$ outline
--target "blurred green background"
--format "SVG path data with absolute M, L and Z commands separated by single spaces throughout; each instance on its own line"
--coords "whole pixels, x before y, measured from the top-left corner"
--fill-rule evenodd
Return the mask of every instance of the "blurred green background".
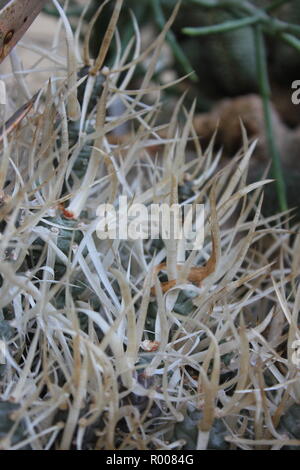
M 197 113 L 207 113 L 214 109 L 218 109 L 218 103 L 225 99 L 232 99 L 233 134 L 238 116 L 244 119 L 243 111 L 240 106 L 236 111 L 234 98 L 252 95 L 260 95 L 262 102 L 262 140 L 266 142 L 263 149 L 264 159 L 259 158 L 253 166 L 251 179 L 260 177 L 267 163 L 271 161 L 271 175 L 276 181 L 270 193 L 270 210 L 284 210 L 288 207 L 300 206 L 300 196 L 297 191 L 300 180 L 300 118 L 299 107 L 291 102 L 293 80 L 300 79 L 300 0 L 182 0 L 178 14 L 167 37 L 168 48 L 158 64 L 156 77 L 159 82 L 175 79 L 187 74 L 188 78 L 180 84 L 166 91 L 168 103 L 172 105 L 172 95 L 178 96 L 188 88 L 187 103 L 197 98 Z M 118 24 L 118 30 L 123 50 L 134 34 L 132 12 L 136 18 L 142 35 L 142 41 L 149 44 L 156 38 L 177 3 L 175 0 L 125 0 Z M 114 6 L 114 1 L 107 3 L 95 25 L 90 45 L 91 56 L 96 57 Z M 71 0 L 68 5 L 67 13 L 75 28 L 86 2 L 79 0 Z M 93 0 L 83 20 L 88 23 L 104 0 Z M 46 10 L 49 14 L 56 15 L 54 8 L 49 4 Z M 109 62 L 112 62 L 115 51 L 114 46 L 110 50 Z M 131 85 L 136 88 L 138 81 L 138 73 Z M 205 139 L 210 137 L 200 128 L 199 132 Z M 138 69 L 142 77 L 144 72 L 143 64 Z M 257 122 L 261 122 L 261 116 L 257 116 Z

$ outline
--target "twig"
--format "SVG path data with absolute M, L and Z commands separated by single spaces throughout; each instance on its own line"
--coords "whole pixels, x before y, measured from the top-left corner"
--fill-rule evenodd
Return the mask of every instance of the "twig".
M 181 47 L 177 41 L 175 36 L 172 31 L 168 31 L 166 37 L 167 40 L 172 50 L 175 57 L 181 66 L 185 74 L 191 74 L 190 79 L 194 81 L 198 81 L 198 78 L 194 71 L 194 69 L 185 54 Z M 160 0 L 152 0 L 151 4 L 152 6 L 154 15 L 157 23 L 162 30 L 166 22 L 163 12 L 161 7 Z
M 270 88 L 268 76 L 266 55 L 265 52 L 265 47 L 263 35 L 260 24 L 254 28 L 257 73 L 260 92 L 262 98 L 265 124 L 267 142 L 272 161 L 272 172 L 273 176 L 276 180 L 277 193 L 280 210 L 283 211 L 287 210 L 286 191 L 284 178 L 283 177 L 280 157 L 276 143 L 273 130 L 270 103 Z

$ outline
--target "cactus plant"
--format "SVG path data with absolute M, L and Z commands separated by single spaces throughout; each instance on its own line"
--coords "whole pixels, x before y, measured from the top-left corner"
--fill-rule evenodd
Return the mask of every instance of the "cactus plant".
M 163 125 L 159 115 L 165 85 L 157 85 L 152 81 L 166 36 L 179 8 L 178 4 L 160 33 L 144 51 L 138 26 L 134 20 L 135 37 L 125 50 L 118 39 L 113 62 L 107 67 L 109 45 L 115 36 L 122 1 L 117 0 L 97 58 L 82 57 L 79 43 L 59 2 L 54 1 L 66 33 L 68 52 L 64 65 L 58 58 L 59 44 L 48 52 L 53 61 L 50 82 L 45 83 L 32 111 L 3 141 L 1 168 L 4 174 L 10 164 L 17 174 L 0 208 L 3 221 L 0 243 L 0 318 L 14 330 L 8 340 L 10 349 L 0 383 L 3 422 L 1 446 L 8 449 L 93 449 L 136 450 L 211 449 L 278 448 L 297 444 L 298 435 L 280 434 L 277 428 L 285 404 L 294 405 L 299 401 L 299 384 L 292 346 L 299 335 L 299 245 L 298 226 L 289 232 L 281 223 L 280 216 L 262 217 L 262 189 L 271 181 L 267 179 L 247 184 L 249 163 L 255 147 L 242 127 L 243 147 L 222 169 L 218 166 L 220 154 L 215 155 L 213 139 L 203 150 L 193 125 L 195 105 L 185 110 L 181 99 Z M 101 238 L 97 229 L 100 218 L 98 207 L 108 203 L 116 210 L 120 208 L 119 195 L 126 196 L 131 203 L 171 205 L 176 200 L 182 205 L 204 203 L 203 247 L 192 250 L 173 236 L 157 239 Z M 128 87 L 139 63 L 146 70 L 137 90 Z M 111 104 L 118 98 L 124 106 L 118 115 L 110 114 Z M 115 140 L 111 136 L 125 121 L 129 132 Z M 27 164 L 19 176 L 18 157 L 24 157 Z M 84 173 L 80 161 L 83 148 L 88 165 Z

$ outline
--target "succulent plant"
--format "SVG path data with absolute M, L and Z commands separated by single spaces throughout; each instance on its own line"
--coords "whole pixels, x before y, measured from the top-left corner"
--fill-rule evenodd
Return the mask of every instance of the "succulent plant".
M 18 404 L 6 401 L 0 401 L 0 447 L 6 450 L 12 445 L 16 444 L 24 438 L 26 428 L 24 423 L 21 419 L 17 424 L 13 418 L 13 413 L 20 409 L 20 405 Z M 14 432 L 11 432 L 14 427 Z M 23 450 L 27 448 L 24 446 Z

